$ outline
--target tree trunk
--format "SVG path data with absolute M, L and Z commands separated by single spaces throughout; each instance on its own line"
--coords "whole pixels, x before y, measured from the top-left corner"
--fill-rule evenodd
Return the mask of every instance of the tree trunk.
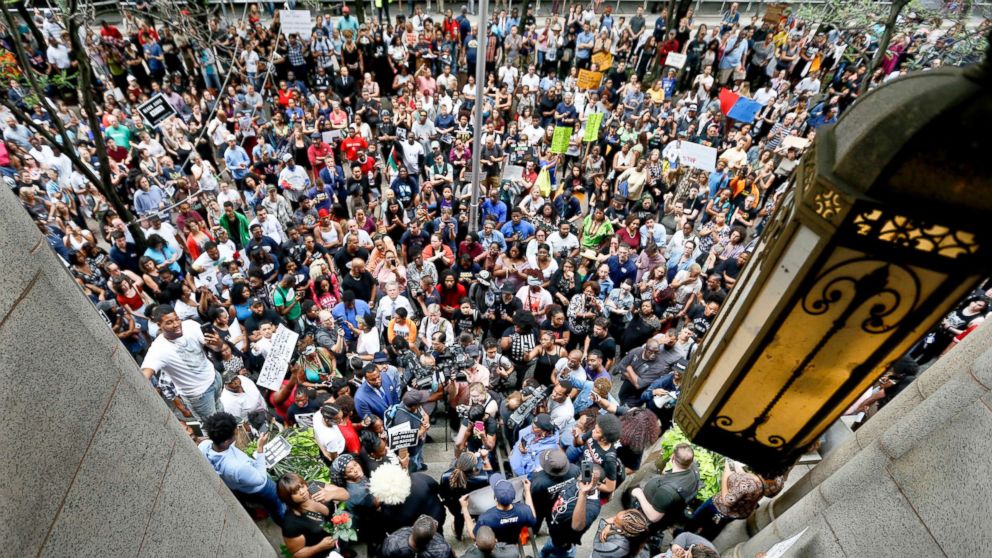
M 10 109 L 20 121 L 43 137 L 53 145 L 62 145 L 62 150 L 79 171 L 87 177 L 106 199 L 111 206 L 125 222 L 132 222 L 133 216 L 120 199 L 113 187 L 109 169 L 109 161 L 92 97 L 93 79 L 89 60 L 78 36 L 78 26 L 70 17 L 66 19 L 73 57 L 77 63 L 78 86 L 83 99 L 89 98 L 89 106 L 85 107 L 89 125 L 93 132 L 97 155 L 100 161 L 100 176 L 96 175 L 90 167 L 80 159 L 72 146 L 70 136 L 59 118 L 51 119 L 63 141 L 57 142 L 55 137 L 34 124 L 28 116 L 4 99 L 2 103 Z M 28 85 L 38 98 L 39 102 L 49 114 L 55 114 L 56 110 L 48 100 L 43 83 L 39 82 L 32 67 L 28 64 L 25 52 L 19 41 L 14 41 L 16 55 Z M 16 23 L 8 7 L 4 5 L 0 10 L 7 27 L 16 30 Z M 144 248 L 144 236 L 136 222 L 131 227 L 133 235 L 140 248 Z M 24 21 L 31 32 L 41 34 L 33 20 L 29 19 Z M 69 14 L 75 13 L 75 0 L 73 0 Z
M 876 51 L 869 64 L 867 71 L 859 89 L 859 95 L 866 92 L 870 83 L 875 70 L 879 67 L 888 49 L 888 46 L 894 33 L 896 24 L 898 17 L 903 9 L 909 2 L 909 0 L 893 0 L 890 6 L 890 12 Z

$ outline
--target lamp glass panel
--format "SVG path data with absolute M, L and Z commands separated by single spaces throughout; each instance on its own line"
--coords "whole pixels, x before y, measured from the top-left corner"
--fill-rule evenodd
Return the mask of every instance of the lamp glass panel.
M 808 446 L 817 440 L 818 434 L 827 428 L 834 422 L 871 387 L 874 382 L 882 373 L 887 365 L 899 356 L 907 353 L 919 339 L 932 328 L 931 324 L 921 322 L 914 329 L 907 333 L 900 343 L 882 360 L 838 406 L 825 416 L 813 430 L 802 440 L 798 441 L 798 446 Z M 962 299 L 972 290 L 972 287 L 980 278 L 972 276 L 961 282 L 960 286 L 951 294 L 947 296 L 940 295 L 944 303 L 932 316 L 941 318 L 949 312 Z M 919 268 L 912 267 L 922 281 L 922 291 L 929 297 L 940 283 L 947 280 L 946 276 Z
M 837 247 L 818 272 L 816 280 L 784 315 L 777 330 L 715 414 L 718 426 L 731 431 L 745 431 L 757 422 L 757 429 L 752 432 L 757 442 L 774 447 L 793 442 L 796 435 L 844 385 L 855 368 L 863 364 L 890 336 L 899 335 L 901 322 L 944 280 L 945 276 L 925 269 L 891 263 L 849 248 Z M 870 384 L 868 378 L 847 389 L 860 395 Z
M 749 292 L 743 289 L 762 289 L 748 308 L 748 315 L 741 319 L 739 327 L 732 335 L 726 332 L 733 320 L 725 319 L 718 330 L 709 332 L 707 336 L 711 338 L 696 368 L 696 375 L 706 371 L 706 376 L 692 400 L 692 406 L 697 416 L 704 417 L 762 327 L 767 323 L 777 305 L 795 279 L 796 275 L 815 248 L 820 239 L 816 232 L 802 224 L 797 229 L 789 245 L 771 273 L 766 274 L 757 270 L 749 270 L 747 281 L 734 287 L 736 292 Z M 756 284 L 759 279 L 765 283 L 760 287 Z M 727 304 L 730 310 L 734 309 L 733 304 Z M 721 353 L 715 357 L 714 353 L 720 349 Z M 726 338 L 726 344 L 718 342 Z

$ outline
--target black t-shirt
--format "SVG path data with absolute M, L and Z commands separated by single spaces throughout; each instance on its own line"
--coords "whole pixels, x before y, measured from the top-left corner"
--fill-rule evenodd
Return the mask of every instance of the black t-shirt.
M 296 415 L 314 413 L 320 409 L 321 403 L 315 399 L 310 399 L 305 407 L 300 407 L 294 402 L 289 408 L 286 413 L 287 424 L 296 424 Z
M 276 326 L 285 322 L 283 318 L 275 311 L 267 307 L 265 307 L 260 317 L 253 312 L 243 323 L 245 329 L 246 335 L 250 336 L 253 332 L 257 330 L 263 322 L 268 322 Z
M 348 269 L 347 265 L 353 260 L 357 258 L 367 262 L 370 254 L 367 249 L 359 247 L 356 252 L 352 253 L 348 251 L 346 246 L 341 246 L 332 258 L 339 273 L 343 275 L 348 274 Z
M 581 438 L 585 445 L 582 456 L 582 461 L 589 461 L 602 467 L 604 472 L 605 480 L 617 480 L 617 471 L 618 459 L 614 448 L 604 449 L 595 441 L 591 439 L 592 433 L 587 431 Z
M 580 544 L 582 536 L 589 528 L 593 526 L 601 508 L 598 496 L 594 495 L 579 494 L 577 482 L 570 482 L 557 496 L 552 505 L 551 511 L 548 517 L 548 529 L 550 537 L 556 546 L 563 547 Z M 574 530 L 571 524 L 577 501 L 580 496 L 586 498 L 586 516 L 585 527 L 580 531 Z
M 462 418 L 461 424 L 469 428 L 469 436 L 467 442 L 467 451 L 472 452 L 480 451 L 484 444 L 484 439 L 474 428 L 474 423 L 466 418 Z M 484 431 L 487 436 L 495 436 L 498 431 L 498 420 L 494 417 L 488 417 L 483 420 Z
M 346 290 L 351 290 L 355 295 L 357 299 L 365 301 L 371 304 L 371 294 L 374 281 L 370 273 L 365 271 L 356 278 L 349 272 L 346 273 L 341 281 L 342 292 Z
M 531 478 L 531 495 L 539 522 L 536 528 L 540 528 L 540 521 L 550 513 L 552 505 L 560 492 L 570 484 L 574 484 L 580 473 L 580 468 L 576 465 L 570 463 L 567 471 L 561 476 L 553 476 L 542 470 L 538 470 Z
M 651 477 L 643 486 L 645 496 L 655 510 L 666 515 L 662 520 L 663 524 L 668 524 L 681 516 L 680 511 L 682 507 L 694 497 L 698 489 L 699 481 L 699 474 L 693 469 L 679 472 L 670 472 Z
M 715 314 L 709 317 L 705 316 L 705 306 L 695 302 L 686 313 L 689 323 L 689 327 L 691 328 L 697 339 L 701 338 L 708 330 L 712 324 Z
M 416 247 L 422 249 L 429 243 L 430 235 L 425 231 L 421 230 L 420 235 L 415 235 L 410 231 L 404 232 L 400 240 L 400 244 L 405 247 L 408 254 Z
M 478 322 L 478 320 L 474 310 L 469 314 L 463 314 L 459 308 L 453 313 L 452 322 L 456 335 L 472 330 Z
M 609 360 L 616 357 L 617 350 L 617 346 L 616 342 L 611 336 L 601 339 L 594 335 L 590 335 L 589 351 L 598 350 L 602 353 L 604 364 Z
M 426 474 L 414 472 L 411 476 L 412 485 L 410 494 L 402 504 L 394 505 L 382 504 L 380 516 L 382 519 L 385 532 L 389 533 L 413 524 L 420 515 L 426 514 L 438 521 L 439 526 L 444 526 L 446 512 L 438 496 L 439 492 L 438 482 Z
M 307 511 L 301 515 L 297 515 L 287 509 L 282 530 L 283 537 L 288 539 L 300 536 L 304 536 L 305 540 L 305 546 L 313 546 L 317 544 L 328 535 L 323 529 L 322 524 L 329 519 L 315 512 Z M 320 557 L 328 556 L 330 550 L 313 555 Z

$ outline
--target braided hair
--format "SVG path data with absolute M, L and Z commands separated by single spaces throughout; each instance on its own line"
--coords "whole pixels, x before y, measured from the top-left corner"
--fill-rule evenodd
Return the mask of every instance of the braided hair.
M 468 483 L 468 475 L 474 472 L 477 466 L 477 459 L 473 453 L 464 452 L 457 459 L 449 479 L 449 483 L 452 488 L 463 489 L 467 487 Z

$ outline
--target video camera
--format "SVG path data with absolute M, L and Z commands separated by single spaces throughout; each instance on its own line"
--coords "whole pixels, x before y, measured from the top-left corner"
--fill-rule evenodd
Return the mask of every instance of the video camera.
M 523 426 L 525 422 L 547 398 L 550 393 L 549 386 L 529 387 L 522 388 L 521 393 L 525 398 L 522 403 L 511 415 L 508 420 L 509 426 L 515 430 L 517 430 Z
M 465 370 L 473 365 L 473 359 L 467 355 L 461 346 L 457 345 L 445 348 L 444 352 L 436 358 L 436 365 L 437 373 L 441 375 L 445 379 L 457 381 L 466 381 L 467 377 Z
M 419 390 L 432 390 L 436 384 L 440 384 L 443 379 L 438 373 L 425 367 L 421 364 L 417 355 L 410 350 L 406 350 L 397 356 L 397 364 L 408 372 L 410 379 L 410 386 Z

